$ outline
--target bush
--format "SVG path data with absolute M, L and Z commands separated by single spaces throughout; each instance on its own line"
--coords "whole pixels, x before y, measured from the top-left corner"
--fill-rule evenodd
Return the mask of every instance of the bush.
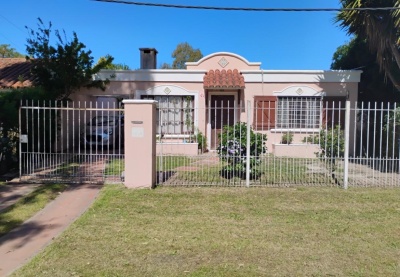
M 291 144 L 293 141 L 293 133 L 289 132 L 288 132 L 284 134 L 283 134 L 281 139 L 281 143 L 284 144 Z
M 336 125 L 333 129 L 321 130 L 319 136 L 320 145 L 321 151 L 318 155 L 320 156 L 318 157 L 328 157 L 332 158 L 339 157 L 343 157 L 344 153 L 344 134 L 343 130 L 341 130 L 339 125 Z
M 220 160 L 229 163 L 221 171 L 221 175 L 226 178 L 236 176 L 244 179 L 246 175 L 246 163 L 247 161 L 246 157 L 247 149 L 247 124 L 240 122 L 232 126 L 224 126 L 223 131 L 219 136 L 220 144 L 217 149 Z M 251 128 L 250 130 L 250 174 L 252 179 L 259 177 L 260 173 L 255 167 L 260 164 L 260 155 L 266 153 L 267 147 L 266 149 L 265 143 L 267 139 L 267 135 L 254 132 Z
M 330 158 L 343 157 L 344 153 L 344 133 L 342 129 L 341 131 L 340 125 L 336 125 L 333 129 L 322 129 L 319 134 L 315 135 L 311 135 L 303 138 L 303 143 L 311 143 L 320 145 L 320 152 L 316 152 L 316 156 L 322 158 Z
M 198 148 L 202 153 L 206 152 L 207 148 L 207 140 L 205 136 L 204 136 L 202 132 L 198 131 L 196 137 L 196 141 L 198 144 Z

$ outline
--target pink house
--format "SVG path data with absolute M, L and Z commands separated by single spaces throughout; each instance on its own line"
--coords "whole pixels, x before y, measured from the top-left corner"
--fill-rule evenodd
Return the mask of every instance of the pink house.
M 357 101 L 358 87 L 361 71 L 291 70 L 262 70 L 260 62 L 251 62 L 239 55 L 227 52 L 220 52 L 207 55 L 197 62 L 186 63 L 187 68 L 183 70 L 156 69 L 157 59 L 157 50 L 153 48 L 140 48 L 141 62 L 140 69 L 127 71 L 119 70 L 104 70 L 95 78 L 111 80 L 105 91 L 90 89 L 74 95 L 74 100 L 87 101 L 97 101 L 101 103 L 114 103 L 121 99 L 153 99 L 159 101 L 159 107 L 166 110 L 159 117 L 162 127 L 158 127 L 157 133 L 162 133 L 166 151 L 168 143 L 172 144 L 177 143 L 182 145 L 190 140 L 194 133 L 200 132 L 206 136 L 209 151 L 215 149 L 219 132 L 224 125 L 232 125 L 237 122 L 247 120 L 249 101 L 252 127 L 255 131 L 267 133 L 268 137 L 267 146 L 269 152 L 277 155 L 312 156 L 316 145 L 302 142 L 305 136 L 318 133 L 322 125 L 331 120 L 336 120 L 335 124 L 340 122 L 341 113 L 332 114 L 325 110 L 332 105 L 342 105 L 347 97 L 352 102 Z M 300 146 L 296 151 L 280 148 L 282 135 L 288 132 L 293 134 L 292 144 Z

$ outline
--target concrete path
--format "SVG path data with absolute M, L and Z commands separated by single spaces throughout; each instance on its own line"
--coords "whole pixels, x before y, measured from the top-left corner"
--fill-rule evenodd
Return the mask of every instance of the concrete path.
M 13 230 L 4 236 L 0 238 L 0 276 L 7 276 L 26 263 L 53 241 L 53 239 L 59 235 L 73 222 L 93 203 L 99 192 L 102 186 L 97 184 L 83 184 L 81 185 L 72 185 L 33 217 L 25 222 L 19 227 Z

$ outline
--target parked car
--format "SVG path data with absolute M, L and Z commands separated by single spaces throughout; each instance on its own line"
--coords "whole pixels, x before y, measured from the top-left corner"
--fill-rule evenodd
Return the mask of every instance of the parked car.
M 116 116 L 110 115 L 93 116 L 92 120 L 85 124 L 85 128 L 82 128 L 81 134 L 82 146 L 101 147 L 113 147 L 123 145 L 124 141 L 124 116 L 120 115 Z

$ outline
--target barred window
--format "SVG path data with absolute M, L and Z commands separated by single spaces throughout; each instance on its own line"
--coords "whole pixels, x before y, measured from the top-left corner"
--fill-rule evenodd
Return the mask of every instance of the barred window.
M 164 134 L 190 134 L 194 132 L 194 96 L 160 96 L 142 95 L 141 99 L 152 99 L 158 101 L 157 114 L 157 134 L 163 133 Z
M 306 128 L 313 129 L 320 127 L 321 103 L 321 97 L 278 97 L 277 122 L 277 128 L 291 129 Z

